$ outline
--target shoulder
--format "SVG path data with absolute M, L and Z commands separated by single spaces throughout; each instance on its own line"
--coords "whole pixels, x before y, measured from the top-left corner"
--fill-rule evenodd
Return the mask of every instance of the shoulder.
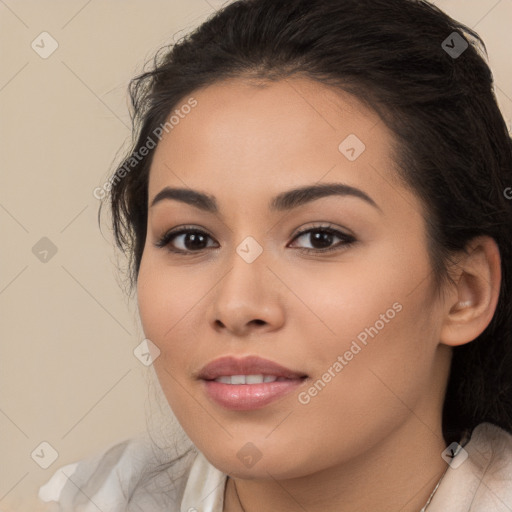
M 477 512 L 509 512 L 512 508 L 512 434 L 491 423 L 482 423 L 475 428 L 468 443 L 458 453 L 452 461 L 439 487 L 429 508 L 429 512 L 446 511 L 455 512 L 471 510 Z
M 120 442 L 93 456 L 59 468 L 39 490 L 39 499 L 44 502 L 54 502 L 53 507 L 57 504 L 59 512 L 108 510 L 110 512 L 125 512 L 147 510 L 167 512 L 179 511 L 181 499 L 190 469 L 197 455 L 197 450 L 192 446 L 182 453 L 176 453 L 172 458 L 163 458 L 149 438 L 142 436 Z

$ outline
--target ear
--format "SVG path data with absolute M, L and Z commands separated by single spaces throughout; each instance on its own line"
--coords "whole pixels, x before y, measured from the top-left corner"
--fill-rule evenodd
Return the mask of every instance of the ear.
M 469 342 L 475 339 L 482 333 L 492 320 L 498 301 L 501 282 L 501 262 L 499 249 L 495 240 L 488 236 L 480 236 L 470 241 L 462 255 L 455 265 L 454 274 L 455 287 L 446 294 L 445 315 L 441 331 L 440 342 L 450 346 L 458 346 Z

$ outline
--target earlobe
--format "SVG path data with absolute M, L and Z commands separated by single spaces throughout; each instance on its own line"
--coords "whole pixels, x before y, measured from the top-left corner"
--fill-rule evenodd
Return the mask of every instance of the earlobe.
M 446 301 L 445 316 L 441 332 L 440 342 L 447 345 L 456 346 L 470 342 L 478 337 L 486 328 L 492 320 L 498 303 L 501 281 L 501 262 L 499 249 L 495 240 L 488 236 L 482 236 L 474 239 L 469 243 L 463 256 L 457 264 L 457 278 L 452 293 L 448 294 L 450 299 Z

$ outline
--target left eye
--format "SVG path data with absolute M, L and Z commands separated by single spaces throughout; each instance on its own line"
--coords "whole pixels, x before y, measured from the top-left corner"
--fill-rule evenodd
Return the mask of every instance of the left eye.
M 295 236 L 294 240 L 298 240 L 302 238 L 309 239 L 309 243 L 314 247 L 307 247 L 301 248 L 302 251 L 309 252 L 326 252 L 343 248 L 343 246 L 347 246 L 355 242 L 355 238 L 338 230 L 328 227 L 315 227 L 302 232 Z M 333 246 L 332 245 L 335 239 L 340 239 L 339 243 Z

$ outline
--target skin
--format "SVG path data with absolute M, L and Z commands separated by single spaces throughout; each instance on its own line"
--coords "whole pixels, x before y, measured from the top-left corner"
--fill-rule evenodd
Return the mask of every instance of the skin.
M 394 137 L 377 115 L 352 96 L 301 77 L 260 85 L 239 77 L 194 92 L 198 105 L 163 138 L 156 149 L 149 179 L 149 202 L 165 187 L 191 188 L 216 197 L 220 213 L 212 214 L 176 200 L 165 199 L 148 208 L 148 232 L 138 278 L 138 302 L 144 333 L 162 352 L 153 364 L 164 393 L 186 433 L 211 463 L 230 476 L 225 491 L 224 512 L 242 511 L 234 486 L 246 512 L 270 510 L 417 512 L 424 504 L 447 466 L 440 455 L 446 447 L 441 428 L 441 411 L 453 346 L 469 342 L 484 330 L 494 314 L 500 282 L 498 249 L 491 239 L 477 239 L 469 257 L 461 257 L 453 273 L 456 283 L 437 294 L 433 288 L 424 217 L 427 213 L 419 199 L 397 181 L 392 152 Z M 223 355 L 258 355 L 309 376 L 300 389 L 259 410 L 230 411 L 212 402 L 195 376 L 204 365 Z M 378 208 L 354 196 L 325 196 L 286 212 L 269 211 L 268 204 L 273 197 L 292 188 L 330 182 L 357 187 L 374 200 Z M 374 324 L 397 302 L 403 308 L 347 363 L 308 404 L 299 403 L 298 393 L 307 391 L 351 346 L 357 335 Z M 198 250 L 181 235 L 170 243 L 189 254 L 177 254 L 155 245 L 167 231 L 186 224 L 205 231 L 208 248 Z M 340 250 L 322 253 L 310 235 L 295 236 L 296 232 L 327 224 L 357 239 L 351 246 L 334 236 L 329 246 Z M 349 134 L 355 134 L 367 147 L 355 161 L 349 161 L 337 148 Z M 235 249 L 249 235 L 264 249 L 260 256 L 249 265 Z M 261 459 L 249 469 L 236 455 L 250 441 L 261 452 Z M 299 248 L 316 248 L 318 252 L 304 253 Z

